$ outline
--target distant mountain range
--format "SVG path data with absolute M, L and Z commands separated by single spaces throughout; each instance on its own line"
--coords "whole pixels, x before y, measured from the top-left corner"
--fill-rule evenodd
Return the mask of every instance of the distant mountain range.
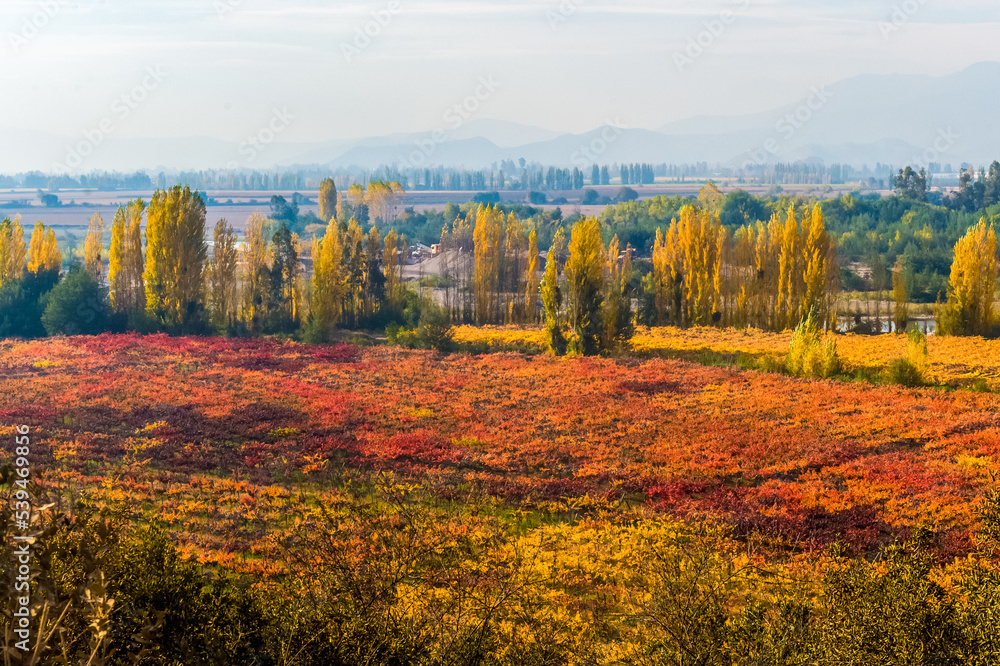
M 1000 87 L 1000 62 L 984 62 L 948 76 L 862 75 L 816 90 L 797 103 L 763 113 L 696 117 L 650 129 L 602 127 L 578 136 L 501 120 L 477 119 L 452 130 L 311 143 L 271 143 L 248 163 L 245 147 L 205 136 L 173 139 L 121 139 L 110 136 L 86 159 L 83 169 L 148 170 L 225 168 L 232 165 L 260 169 L 310 164 L 349 168 L 452 166 L 479 169 L 511 159 L 567 167 L 623 162 L 678 163 L 705 162 L 737 166 L 750 162 L 765 163 L 807 161 L 873 165 L 877 162 L 899 165 L 927 162 L 980 164 L 1000 158 L 1000 124 L 996 120 Z M 0 128 L 0 171 L 54 170 L 54 164 L 69 164 L 76 139 L 38 132 Z

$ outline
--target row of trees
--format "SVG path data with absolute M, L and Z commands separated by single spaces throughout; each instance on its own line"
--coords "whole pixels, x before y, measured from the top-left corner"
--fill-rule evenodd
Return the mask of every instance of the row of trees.
M 827 330 L 836 327 L 839 265 L 835 240 L 827 233 L 823 206 L 791 206 L 764 222 L 752 199 L 739 203 L 710 186 L 694 201 L 678 208 L 660 205 L 673 213 L 669 225 L 656 227 L 650 260 L 633 267 L 633 248 L 599 220 L 582 217 L 546 232 L 547 256 L 538 225 L 498 206 L 480 206 L 443 223 L 435 272 L 420 284 L 436 288 L 424 301 L 429 308 L 440 308 L 447 323 L 547 325 L 553 351 L 587 354 L 623 346 L 634 323 L 683 326 L 716 325 L 781 330 L 793 327 L 811 312 Z M 341 194 L 329 178 L 319 189 L 320 216 L 330 215 L 323 234 L 307 247 L 286 225 L 253 213 L 241 238 L 224 219 L 216 225 L 211 243 L 205 243 L 206 215 L 204 197 L 184 186 L 156 192 L 148 204 L 139 199 L 119 208 L 113 221 L 105 274 L 104 222 L 98 214 L 93 217 L 84 246 L 83 271 L 95 284 L 106 287 L 111 314 L 134 328 L 158 328 L 179 332 L 292 333 L 304 328 L 312 338 L 327 339 L 334 327 L 373 328 L 395 321 L 416 295 L 404 287 L 402 273 L 408 243 L 390 227 L 385 234 L 375 225 L 366 232 L 356 213 L 373 210 L 384 225 L 399 191 L 398 184 L 376 181 Z M 995 234 L 984 219 L 956 245 L 947 303 L 941 310 L 941 332 L 991 334 L 997 270 Z M 40 272 L 58 275 L 62 262 L 53 231 L 37 224 L 28 248 L 18 220 L 0 224 L 0 285 Z M 901 269 L 893 273 L 897 328 L 906 324 L 906 286 Z M 722 221 L 740 211 L 747 222 L 735 228 Z
M 658 229 L 652 256 L 652 269 L 638 285 L 633 285 L 632 248 L 622 245 L 616 234 L 605 244 L 603 227 L 597 219 L 585 218 L 573 224 L 568 249 L 561 229 L 557 231 L 547 255 L 542 292 L 547 324 L 573 331 L 581 350 L 616 345 L 622 331 L 629 330 L 636 300 L 640 320 L 647 324 L 756 326 L 777 331 L 794 325 L 813 310 L 830 329 L 834 326 L 838 267 L 835 246 L 824 229 L 822 210 L 817 206 L 800 213 L 792 206 L 783 218 L 775 214 L 769 223 L 746 224 L 731 235 L 712 211 L 687 205 L 665 230 Z M 527 228 L 511 213 L 504 215 L 498 207 L 481 206 L 442 231 L 443 301 L 453 319 L 482 324 L 529 324 L 537 321 L 541 263 L 536 232 Z M 553 342 L 553 349 L 563 349 L 562 343 Z
M 384 242 L 375 226 L 366 235 L 355 217 L 342 224 L 333 215 L 321 241 L 314 238 L 310 252 L 304 254 L 301 239 L 283 222 L 279 225 L 255 212 L 248 218 L 242 241 L 227 220 L 220 220 L 214 229 L 210 253 L 205 238 L 205 205 L 199 194 L 178 186 L 169 190 L 156 192 L 147 207 L 140 199 L 118 209 L 112 228 L 108 276 L 110 307 L 134 326 L 149 325 L 180 331 L 202 331 L 209 322 L 222 331 L 254 333 L 293 332 L 305 324 L 324 337 L 338 322 L 354 328 L 371 323 L 399 287 L 398 258 L 403 240 L 390 232 Z M 103 275 L 100 245 L 104 223 L 95 215 L 85 245 L 86 271 L 99 281 Z M 321 195 L 321 207 L 350 205 L 327 188 Z M 310 282 L 304 270 L 304 256 L 312 261 L 313 275 Z M 143 244 L 142 216 L 146 213 L 145 240 Z
M 24 236 L 24 231 L 18 219 L 5 218 L 0 224 L 0 289 L 9 283 L 22 279 L 26 272 L 33 276 L 58 274 L 61 264 L 61 258 L 55 233 L 52 228 L 48 228 L 40 221 L 35 224 L 29 243 L 26 247 Z
M 653 273 L 645 279 L 645 291 L 653 295 L 655 318 L 650 324 L 753 326 L 767 330 L 780 330 L 793 326 L 813 310 L 828 329 L 835 327 L 838 265 L 835 246 L 826 232 L 822 211 L 818 205 L 799 213 L 792 205 L 783 218 L 775 213 L 768 223 L 746 224 L 731 234 L 722 224 L 718 215 L 692 206 L 684 207 L 665 233 L 658 229 L 653 250 Z

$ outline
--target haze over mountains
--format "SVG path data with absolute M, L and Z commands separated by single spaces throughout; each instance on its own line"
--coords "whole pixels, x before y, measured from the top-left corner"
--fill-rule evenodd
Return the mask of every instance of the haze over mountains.
M 229 168 L 267 169 L 303 164 L 370 169 L 388 165 L 405 168 L 445 167 L 485 168 L 509 159 L 566 167 L 623 162 L 677 163 L 706 162 L 738 166 L 747 162 L 770 163 L 808 160 L 859 165 L 879 162 L 899 165 L 931 162 L 980 164 L 1000 158 L 1000 123 L 995 122 L 1000 76 L 1000 62 L 983 62 L 948 76 L 864 75 L 816 89 L 800 102 L 768 112 L 740 115 L 737 109 L 724 109 L 725 113 L 670 123 L 654 129 L 631 128 L 624 120 L 609 119 L 609 125 L 578 136 L 501 120 L 471 119 L 455 128 L 454 116 L 443 119 L 437 131 L 310 143 L 265 142 L 256 148 L 206 137 L 133 139 L 106 134 L 73 172 L 103 169 L 124 171 Z M 31 170 L 57 172 L 84 137 L 70 137 L 0 127 L 0 172 Z

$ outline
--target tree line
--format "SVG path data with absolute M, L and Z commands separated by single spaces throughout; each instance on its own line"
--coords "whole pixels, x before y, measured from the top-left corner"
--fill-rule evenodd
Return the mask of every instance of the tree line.
M 340 192 L 331 178 L 318 188 L 319 216 L 329 222 L 306 244 L 286 223 L 251 214 L 241 238 L 227 220 L 219 220 L 207 242 L 204 196 L 185 186 L 156 191 L 148 203 L 140 199 L 119 207 L 113 219 L 105 272 L 104 220 L 94 215 L 84 243 L 83 256 L 60 281 L 62 261 L 54 231 L 38 222 L 27 244 L 19 220 L 4 220 L 0 228 L 0 333 L 25 336 L 121 329 L 240 335 L 285 334 L 328 340 L 337 328 L 370 329 L 395 324 L 416 326 L 423 312 L 446 323 L 545 325 L 553 352 L 588 354 L 624 349 L 635 325 L 730 326 L 780 330 L 794 327 L 811 313 L 827 331 L 837 328 L 841 271 L 837 239 L 827 231 L 825 205 L 793 202 L 764 221 L 758 200 L 725 195 L 709 185 L 696 200 L 657 199 L 632 203 L 671 221 L 656 227 L 649 258 L 636 270 L 634 247 L 601 219 L 579 216 L 545 228 L 495 204 L 469 208 L 441 226 L 434 277 L 420 275 L 415 290 L 402 279 L 410 246 L 392 226 L 402 186 L 378 180 Z M 958 241 L 939 321 L 942 333 L 992 335 L 997 272 L 995 233 L 985 218 Z M 906 325 L 907 284 L 898 261 L 893 276 L 897 329 Z M 745 222 L 735 227 L 724 223 L 735 200 Z

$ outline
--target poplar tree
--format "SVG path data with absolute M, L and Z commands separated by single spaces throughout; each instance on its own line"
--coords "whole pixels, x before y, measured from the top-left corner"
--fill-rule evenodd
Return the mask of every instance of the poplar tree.
M 678 326 L 683 325 L 682 314 L 684 270 L 680 249 L 678 226 L 675 218 L 671 223 L 667 231 L 657 228 L 652 255 L 654 294 L 654 302 L 657 313 L 657 323 L 662 324 L 671 322 Z
M 346 321 L 346 325 L 351 328 L 356 328 L 364 311 L 364 306 L 366 299 L 366 286 L 368 271 L 368 267 L 364 249 L 365 236 L 357 219 L 352 217 L 345 231 L 339 232 L 343 255 L 343 265 L 345 281 L 345 288 L 343 295 L 342 316 Z
M 18 280 L 22 278 L 26 267 L 27 251 L 24 239 L 24 233 L 19 221 L 19 217 L 15 216 L 13 220 L 6 218 L 0 223 L 0 286 L 10 281 Z
M 501 274 L 501 258 L 504 236 L 504 223 L 503 216 L 498 207 L 486 207 L 480 206 L 477 211 L 474 232 L 474 242 L 475 262 L 474 279 L 476 319 L 479 324 L 502 324 L 503 316 L 500 296 Z
M 337 203 L 337 191 L 335 183 L 332 178 L 326 178 L 320 183 L 318 195 L 319 212 L 319 216 L 326 224 L 336 215 Z
M 368 208 L 368 212 L 373 218 L 389 224 L 394 221 L 396 216 L 396 206 L 399 198 L 406 192 L 399 182 L 388 182 L 380 180 L 368 182 L 367 190 L 364 194 L 363 202 Z
M 270 256 L 268 243 L 265 233 L 266 220 L 260 213 L 255 211 L 248 218 L 244 232 L 244 246 L 242 251 L 243 275 L 243 318 L 251 332 L 258 332 L 262 324 L 266 296 L 264 292 L 270 288 Z
M 145 289 L 143 280 L 144 266 L 141 225 L 145 204 L 140 198 L 120 207 L 116 212 L 112 226 L 112 236 L 109 255 L 109 284 L 112 309 L 116 312 L 132 316 L 145 309 L 146 303 Z
M 993 224 L 987 225 L 984 217 L 977 225 L 969 229 L 965 236 L 958 241 L 955 247 L 947 300 L 938 318 L 938 326 L 941 333 L 947 335 L 990 335 L 993 331 L 994 321 L 993 310 L 997 287 L 998 270 L 997 239 Z
M 127 215 L 124 207 L 119 206 L 112 223 L 109 251 L 109 294 L 112 310 L 118 313 L 127 313 L 127 295 L 125 259 L 125 251 L 127 227 Z
M 572 230 L 568 257 L 565 268 L 566 280 L 566 301 L 570 334 L 567 350 L 571 355 L 596 355 L 600 350 L 600 344 L 603 327 L 602 315 L 605 250 L 601 234 L 601 223 L 593 218 L 585 218 L 575 224 Z
M 631 302 L 630 282 L 632 275 L 631 251 L 627 248 L 623 257 L 616 234 L 609 245 L 607 254 L 603 314 L 603 322 L 604 326 L 602 344 L 604 350 L 618 352 L 624 351 L 628 346 L 634 332 L 634 320 Z
M 800 273 L 801 259 L 800 235 L 798 221 L 794 204 L 788 210 L 783 230 L 779 263 L 780 268 L 778 289 L 779 305 L 781 313 L 780 318 L 784 328 L 796 323 L 792 320 L 799 314 L 799 297 L 800 291 L 797 279 Z
M 521 223 L 511 212 L 507 219 L 504 229 L 504 250 L 500 270 L 501 279 L 500 284 L 503 315 L 507 323 L 517 323 L 521 321 L 524 308 L 522 303 L 523 289 L 522 282 L 525 276 L 523 266 L 527 243 Z
M 332 217 L 321 241 L 313 237 L 313 277 L 311 311 L 312 323 L 318 330 L 323 338 L 327 338 L 338 322 L 341 312 L 342 297 L 345 290 L 341 266 L 343 254 L 336 222 Z
M 810 311 L 815 311 L 820 322 L 829 326 L 826 298 L 828 269 L 827 264 L 829 253 L 830 240 L 826 232 L 821 208 L 818 204 L 813 207 L 807 226 L 804 214 L 803 225 L 803 232 L 807 234 L 803 250 L 803 298 L 798 310 L 798 316 L 800 320 L 806 317 Z
M 270 286 L 266 316 L 273 330 L 287 331 L 294 327 L 298 319 L 297 309 L 300 268 L 297 245 L 297 237 L 292 234 L 283 221 L 279 228 L 275 230 L 271 240 L 272 258 L 270 273 Z
M 99 285 L 103 283 L 103 250 L 104 222 L 100 213 L 95 213 L 90 220 L 84 246 L 84 269 L 92 276 Z
M 367 262 L 366 295 L 365 316 L 372 317 L 380 311 L 386 298 L 386 279 L 382 267 L 384 254 L 382 240 L 380 233 L 376 227 L 372 225 L 366 238 L 365 245 L 365 254 Z
M 556 232 L 546 258 L 546 264 L 545 271 L 541 286 L 541 293 L 545 315 L 545 335 L 548 348 L 550 352 L 558 356 L 564 355 L 567 350 L 567 344 L 565 328 L 565 322 L 562 311 L 563 301 L 563 294 L 559 282 L 559 270 L 560 254 L 564 251 L 565 237 L 563 230 L 559 228 Z
M 365 202 L 366 194 L 365 187 L 356 183 L 350 185 L 346 193 L 341 193 L 338 199 L 337 220 L 347 220 L 355 216 L 361 223 L 367 223 L 369 218 L 368 207 Z
M 456 276 L 459 286 L 459 293 L 461 297 L 461 317 L 464 322 L 470 323 L 475 320 L 475 299 L 476 295 L 474 282 L 475 276 L 475 236 L 474 229 L 477 211 L 470 211 L 464 217 L 458 215 L 453 219 L 452 246 L 457 253 L 456 262 Z
M 216 223 L 213 236 L 213 252 L 209 270 L 209 278 L 211 289 L 212 314 L 216 325 L 222 328 L 231 328 L 236 322 L 238 303 L 238 276 L 239 252 L 235 231 L 225 218 Z
M 401 280 L 399 260 L 400 246 L 400 242 L 395 230 L 390 230 L 386 235 L 384 242 L 383 261 L 384 265 L 386 301 L 394 306 L 398 301 Z
M 539 267 L 539 252 L 537 238 L 537 232 L 532 231 L 528 238 L 528 252 L 525 270 L 523 308 L 522 320 L 526 323 L 533 324 L 538 320 L 537 307 L 540 284 Z
M 899 256 L 892 273 L 892 281 L 894 305 L 894 324 L 896 332 L 901 332 L 905 331 L 909 319 L 908 304 L 908 296 L 903 271 L 902 256 Z
M 165 325 L 184 327 L 194 322 L 204 308 L 204 268 L 207 257 L 207 247 L 204 240 L 206 209 L 200 194 L 178 185 L 168 190 L 156 190 L 147 210 L 145 283 L 147 311 Z
M 59 273 L 62 263 L 62 258 L 55 233 L 52 228 L 46 228 L 42 222 L 38 220 L 33 230 L 28 251 L 28 259 L 27 270 L 34 275 L 46 273 Z
M 11 248 L 12 244 L 12 224 L 10 218 L 4 218 L 0 224 L 0 287 L 11 280 L 12 266 Z

